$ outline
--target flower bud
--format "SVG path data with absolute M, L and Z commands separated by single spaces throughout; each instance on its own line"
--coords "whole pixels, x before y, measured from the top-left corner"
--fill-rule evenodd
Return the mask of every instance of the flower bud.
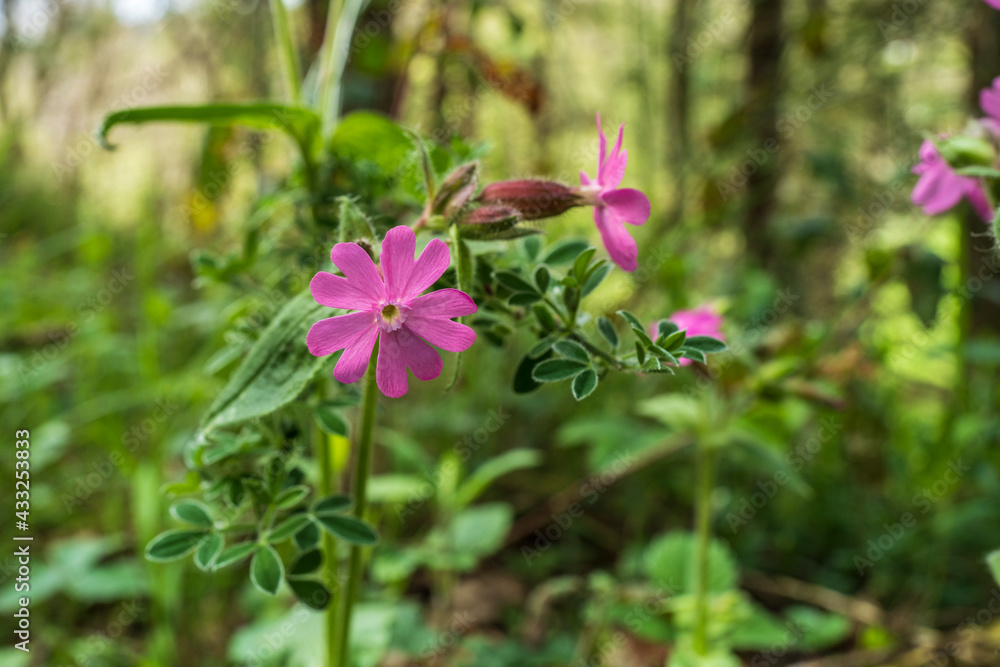
M 520 213 L 513 208 L 508 206 L 486 205 L 477 208 L 467 214 L 461 221 L 462 224 L 515 224 L 522 219 Z
M 486 186 L 480 196 L 481 203 L 489 205 L 504 205 L 516 209 L 526 221 L 557 216 L 573 207 L 583 205 L 582 197 L 577 190 L 557 182 L 531 179 L 500 181 Z
M 448 218 L 456 214 L 468 203 L 478 186 L 478 179 L 479 163 L 474 161 L 460 166 L 450 173 L 442 182 L 434 198 L 432 213 L 441 214 Z

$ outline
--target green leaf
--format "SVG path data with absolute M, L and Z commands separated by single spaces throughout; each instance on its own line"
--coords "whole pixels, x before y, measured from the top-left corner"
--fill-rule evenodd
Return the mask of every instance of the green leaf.
M 233 424 L 272 413 L 294 400 L 326 362 L 327 358 L 312 356 L 305 343 L 307 331 L 317 320 L 335 315 L 341 312 L 317 305 L 308 290 L 290 299 L 267 327 L 211 406 L 203 418 L 201 436 L 211 429 Z
M 574 378 L 571 387 L 574 398 L 579 401 L 588 396 L 595 390 L 598 384 L 598 377 L 596 373 L 593 369 L 588 369 Z
M 539 364 L 533 369 L 532 378 L 539 382 L 555 382 L 565 380 L 575 376 L 588 368 L 587 364 L 567 359 L 552 359 Z
M 619 342 L 619 338 L 616 330 L 611 322 L 606 317 L 600 316 L 597 321 L 597 326 L 599 331 L 606 341 L 611 345 L 612 349 L 617 349 Z
M 638 362 L 641 367 L 645 364 L 646 354 L 645 350 L 639 341 L 635 341 L 635 348 Z
M 582 284 L 586 278 L 587 270 L 591 260 L 596 252 L 596 248 L 591 247 L 588 248 L 579 255 L 574 262 L 572 272 L 578 283 Z
M 513 389 L 515 393 L 524 394 L 535 390 L 542 385 L 533 378 L 534 371 L 538 365 L 544 362 L 552 356 L 551 342 L 549 348 L 536 357 L 532 357 L 530 353 L 524 356 L 516 369 L 513 382 Z
M 971 177 L 1000 179 L 1000 170 L 984 166 L 967 166 L 954 170 L 958 175 Z
M 267 541 L 272 544 L 277 544 L 295 535 L 311 521 L 309 515 L 300 513 L 289 516 L 270 532 L 267 537 Z
M 346 115 L 340 122 L 331 140 L 330 151 L 352 161 L 367 160 L 376 164 L 385 174 L 403 176 L 400 172 L 401 167 L 407 164 L 407 157 L 412 149 L 412 142 L 399 126 L 386 117 L 372 112 L 360 111 Z M 409 165 L 413 169 L 419 172 L 419 166 Z M 422 175 L 415 180 L 423 180 Z
M 559 340 L 556 336 L 548 336 L 541 339 L 534 344 L 528 351 L 527 355 L 532 358 L 537 358 L 552 349 L 553 345 Z
M 644 347 L 648 348 L 652 346 L 653 342 L 649 335 L 641 328 L 633 327 L 632 330 L 634 334 L 639 340 L 639 341 Z
M 321 611 L 325 609 L 329 606 L 331 599 L 331 595 L 329 591 L 321 582 L 311 579 L 303 579 L 291 578 L 287 580 L 290 587 L 301 602 L 314 610 Z
M 141 124 L 153 122 L 190 122 L 229 126 L 234 125 L 263 130 L 280 129 L 293 138 L 305 156 L 311 159 L 317 147 L 320 124 L 319 116 L 310 109 L 269 102 L 192 105 L 174 105 L 132 108 L 115 111 L 106 116 L 97 130 L 98 141 L 105 149 L 114 149 L 107 141 L 108 132 L 115 126 L 121 124 Z
M 494 272 L 494 278 L 502 285 L 513 292 L 522 292 L 533 293 L 537 292 L 536 287 L 530 282 L 518 274 L 507 270 L 499 270 Z
M 167 562 L 180 559 L 197 549 L 210 533 L 202 530 L 168 530 L 154 537 L 148 544 L 145 551 L 145 555 L 148 560 L 156 562 Z
M 674 323 L 667 320 L 660 320 L 657 324 L 657 333 L 658 337 L 663 336 L 667 336 L 678 331 L 679 327 Z
M 309 495 L 310 491 L 309 487 L 302 485 L 296 485 L 287 488 L 280 492 L 274 499 L 273 504 L 279 509 L 290 509 L 298 505 Z
M 447 546 L 453 551 L 459 554 L 467 554 L 478 558 L 493 553 L 501 547 L 513 521 L 513 512 L 507 503 L 488 503 L 463 510 L 455 516 L 448 530 L 450 542 Z
M 532 309 L 538 322 L 545 331 L 555 331 L 558 327 L 555 319 L 550 310 L 548 305 L 544 303 L 537 303 L 532 306 Z
M 313 514 L 331 514 L 340 513 L 351 507 L 353 503 L 352 499 L 348 496 L 340 494 L 333 494 L 316 501 L 312 507 Z
M 550 265 L 556 265 L 565 264 L 573 261 L 585 250 L 589 247 L 589 243 L 585 241 L 568 241 L 554 245 L 542 259 L 542 263 Z
M 591 360 L 589 352 L 580 344 L 570 339 L 566 339 L 556 342 L 553 346 L 555 352 L 566 358 L 583 363 L 589 364 Z
M 699 350 L 683 347 L 679 350 L 683 356 L 695 361 L 702 363 L 707 363 L 707 359 L 704 353 Z
M 611 269 L 610 264 L 604 264 L 591 273 L 585 280 L 581 289 L 581 296 L 584 297 L 593 292 L 607 276 Z
M 669 351 L 673 352 L 679 350 L 683 345 L 686 339 L 686 331 L 679 330 L 668 334 L 662 340 L 661 346 Z M 660 335 L 663 336 L 662 332 Z
M 316 422 L 324 432 L 335 435 L 346 436 L 348 431 L 347 424 L 340 415 L 328 407 L 320 405 L 314 408 L 314 415 Z
M 213 565 L 213 569 L 217 570 L 243 560 L 248 557 L 256 551 L 258 544 L 255 542 L 247 542 L 238 544 L 225 548 L 218 556 Z
M 653 540 L 645 550 L 643 556 L 643 568 L 648 577 L 664 586 L 672 587 L 674 595 L 694 593 L 695 559 L 695 540 L 691 533 L 675 531 Z M 712 540 L 709 547 L 708 570 L 708 592 L 713 593 L 721 593 L 735 588 L 738 576 L 738 569 L 735 558 L 724 544 L 717 540 Z
M 366 546 L 378 543 L 378 535 L 372 527 L 355 517 L 333 514 L 324 514 L 315 516 L 322 526 L 329 532 L 339 538 L 351 543 Z
M 544 293 L 547 291 L 551 281 L 551 277 L 548 268 L 543 265 L 539 265 L 534 272 L 534 280 L 539 292 Z
M 626 320 L 633 329 L 643 330 L 643 325 L 634 315 L 627 311 L 623 310 L 620 310 L 616 312 Z
M 283 564 L 277 552 L 269 545 L 259 545 L 253 557 L 250 568 L 250 578 L 253 585 L 259 590 L 270 595 L 275 595 L 284 576 L 284 569 Z
M 692 336 L 685 339 L 684 346 L 685 348 L 698 350 L 706 354 L 723 351 L 727 349 L 727 345 L 722 341 L 712 337 L 706 336 Z
M 986 561 L 995 582 L 1000 586 L 1000 550 L 996 550 L 989 553 L 986 557 Z
M 213 565 L 215 560 L 222 550 L 224 542 L 223 536 L 218 533 L 212 533 L 203 541 L 194 556 L 194 562 L 199 569 L 206 571 L 213 569 Z
M 317 549 L 310 549 L 299 554 L 290 569 L 289 576 L 299 576 L 308 575 L 318 570 L 322 563 L 323 559 L 322 552 Z
M 298 549 L 302 551 L 307 551 L 313 549 L 319 544 L 320 538 L 320 530 L 316 523 L 310 523 L 293 536 L 293 542 Z
M 534 292 L 517 292 L 511 296 L 508 302 L 511 306 L 528 306 L 538 302 L 541 300 L 541 296 Z
M 202 502 L 191 500 L 180 500 L 169 507 L 169 512 L 176 520 L 186 523 L 206 528 L 210 528 L 213 524 L 208 508 Z
M 537 466 L 541 461 L 541 454 L 534 450 L 518 448 L 488 460 L 477 468 L 460 486 L 455 493 L 455 502 L 458 507 L 465 507 L 485 491 L 490 484 L 497 479 L 511 472 Z

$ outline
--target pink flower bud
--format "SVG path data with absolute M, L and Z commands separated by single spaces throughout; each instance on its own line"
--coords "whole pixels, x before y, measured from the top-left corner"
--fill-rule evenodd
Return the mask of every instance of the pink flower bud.
M 522 180 L 500 181 L 486 186 L 480 196 L 480 201 L 487 205 L 503 205 L 516 209 L 526 221 L 557 216 L 570 209 L 585 203 L 577 189 L 556 182 L 531 179 Z
M 508 206 L 486 205 L 469 212 L 461 222 L 464 224 L 487 224 L 508 223 L 513 224 L 521 220 L 521 216 L 517 210 Z

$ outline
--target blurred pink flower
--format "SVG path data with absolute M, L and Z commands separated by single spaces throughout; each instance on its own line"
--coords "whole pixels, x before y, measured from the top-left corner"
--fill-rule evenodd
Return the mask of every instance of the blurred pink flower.
M 923 208 L 924 214 L 933 215 L 942 213 L 956 206 L 963 198 L 967 199 L 979 216 L 989 223 L 993 218 L 993 213 L 983 187 L 977 179 L 958 175 L 954 171 L 940 155 L 932 141 L 926 140 L 922 145 L 919 152 L 921 163 L 913 167 L 912 172 L 921 176 L 911 195 L 912 202 Z
M 721 327 L 723 322 L 722 316 L 710 306 L 703 305 L 694 309 L 677 311 L 667 319 L 677 325 L 680 330 L 685 330 L 688 337 L 697 336 L 709 336 L 721 340 L 725 340 Z M 650 335 L 655 340 L 659 335 L 658 327 L 660 322 L 654 322 L 650 328 Z M 683 366 L 691 365 L 692 361 L 686 358 L 681 358 L 679 363 Z
M 994 124 L 1000 124 L 1000 77 L 996 77 L 993 81 L 991 86 L 981 90 L 979 99 L 982 110 L 987 114 Z M 996 4 L 991 3 L 1000 10 L 1000 0 L 996 0 Z
M 465 351 L 477 338 L 473 329 L 450 319 L 476 312 L 477 308 L 471 297 L 458 289 L 442 289 L 419 296 L 445 272 L 451 260 L 448 246 L 439 239 L 433 239 L 415 261 L 415 233 L 405 225 L 389 230 L 382 245 L 381 272 L 363 248 L 355 243 L 339 243 L 332 249 L 331 259 L 345 277 L 326 272 L 318 272 L 309 285 L 313 296 L 320 305 L 358 311 L 318 321 L 308 332 L 307 345 L 312 355 L 323 356 L 344 350 L 334 370 L 334 378 L 343 383 L 354 383 L 364 376 L 377 338 L 380 342 L 375 374 L 378 387 L 385 396 L 400 397 L 408 392 L 407 367 L 421 380 L 432 380 L 441 373 L 444 361 L 432 345 L 450 352 Z
M 619 128 L 617 141 L 610 155 L 607 154 L 607 139 L 601 127 L 600 114 L 597 114 L 597 123 L 600 139 L 600 150 L 596 178 L 592 180 L 581 170 L 581 191 L 587 195 L 586 202 L 594 206 L 594 220 L 611 259 L 626 272 L 636 271 L 638 251 L 636 243 L 627 230 L 624 223 L 643 225 L 650 215 L 651 207 L 649 200 L 641 191 L 629 188 L 617 188 L 623 178 L 627 163 L 627 151 L 621 150 L 624 125 Z
M 995 9 L 1000 9 L 1000 0 L 984 0 L 987 4 Z

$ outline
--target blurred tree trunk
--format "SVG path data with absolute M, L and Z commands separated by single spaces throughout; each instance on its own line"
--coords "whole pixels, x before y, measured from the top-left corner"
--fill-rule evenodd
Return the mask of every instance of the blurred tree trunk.
M 993 333 L 1000 333 L 1000 268 L 997 264 L 996 249 L 992 248 L 991 239 L 980 236 L 988 228 L 978 216 L 970 212 L 965 219 L 965 234 L 967 269 L 967 287 L 971 295 L 965 333 L 972 337 Z M 972 72 L 969 104 L 973 114 L 977 117 L 983 115 L 979 103 L 979 91 L 989 86 L 1000 73 L 1000 12 L 981 2 L 976 3 L 972 21 L 969 28 L 969 43 L 972 54 Z
M 686 196 L 687 172 L 690 162 L 690 71 L 691 63 L 685 55 L 692 28 L 692 0 L 676 0 L 676 7 L 671 20 L 670 38 L 668 44 L 668 61 L 673 65 L 670 69 L 668 116 L 667 149 L 670 156 L 670 169 L 673 179 L 673 187 L 675 200 L 670 215 L 669 223 L 676 224 L 683 218 Z
M 783 0 L 755 0 L 748 35 L 749 65 L 746 83 L 747 101 L 747 122 L 750 129 L 751 151 L 757 154 L 758 149 L 767 156 L 748 178 L 746 189 L 748 200 L 743 223 L 748 249 L 761 267 L 771 268 L 775 256 L 774 245 L 768 236 L 768 227 L 776 207 L 776 194 L 780 179 L 780 154 L 772 155 L 762 149 L 768 141 L 774 141 L 779 111 L 781 59 L 784 48 L 783 17 Z

